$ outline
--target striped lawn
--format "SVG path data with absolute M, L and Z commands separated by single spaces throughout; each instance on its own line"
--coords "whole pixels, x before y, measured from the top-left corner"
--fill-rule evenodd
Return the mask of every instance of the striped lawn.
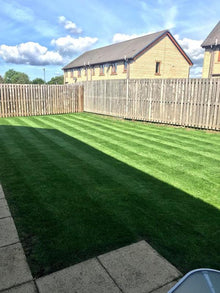
M 141 239 L 145 239 L 166 258 L 184 273 L 194 268 L 205 267 L 220 269 L 220 195 L 220 135 L 215 133 L 120 120 L 84 113 L 62 115 L 0 119 L 0 180 L 4 189 L 34 276 L 40 276 Z

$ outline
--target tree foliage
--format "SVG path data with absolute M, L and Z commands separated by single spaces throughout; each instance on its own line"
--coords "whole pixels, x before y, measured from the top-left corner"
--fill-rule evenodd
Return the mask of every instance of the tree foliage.
M 0 76 L 0 83 L 20 84 L 31 84 L 29 83 L 36 84 L 45 84 L 44 80 L 41 78 L 36 78 L 31 81 L 30 80 L 27 74 L 20 72 L 13 70 L 15 69 L 10 69 L 6 72 L 5 73 L 4 78 Z M 51 79 L 47 84 L 64 84 L 64 79 L 63 75 L 59 76 L 53 77 Z
M 43 79 L 39 78 L 35 78 L 32 82 L 32 84 L 44 84 L 45 83 Z
M 64 76 L 62 75 L 60 76 L 52 77 L 50 81 L 49 80 L 48 84 L 64 84 Z
M 4 76 L 4 81 L 5 83 L 22 84 L 26 84 L 30 83 L 30 81 L 28 75 L 24 73 L 16 71 L 12 69 L 11 69 L 7 71 Z

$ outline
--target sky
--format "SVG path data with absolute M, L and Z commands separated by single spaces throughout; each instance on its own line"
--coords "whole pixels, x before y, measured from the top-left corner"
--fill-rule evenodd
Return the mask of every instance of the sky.
M 194 63 L 191 69 L 191 77 L 201 77 L 204 51 L 200 45 L 220 19 L 220 9 L 219 0 L 147 0 L 55 0 L 51 1 L 41 0 L 19 0 L 15 1 L 7 0 L 0 0 L 0 75 L 4 76 L 5 72 L 10 69 L 26 73 L 32 81 L 35 78 L 44 78 L 44 68 L 46 81 L 55 76 L 63 74 L 62 67 L 86 51 L 146 34 L 168 29 L 176 39 Z

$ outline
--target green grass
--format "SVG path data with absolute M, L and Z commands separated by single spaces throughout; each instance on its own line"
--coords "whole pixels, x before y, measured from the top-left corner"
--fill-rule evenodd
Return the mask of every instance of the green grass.
M 184 273 L 194 268 L 205 267 L 220 269 L 220 196 L 220 173 L 220 135 L 215 133 L 113 119 L 91 114 L 81 113 L 63 115 L 0 119 L 0 179 L 6 194 L 25 251 L 34 276 L 40 276 L 139 240 L 145 239 L 166 258 Z

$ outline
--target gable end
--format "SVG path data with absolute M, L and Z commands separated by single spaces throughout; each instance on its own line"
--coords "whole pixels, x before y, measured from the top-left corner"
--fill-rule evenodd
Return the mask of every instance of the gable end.
M 155 45 L 165 37 L 168 36 L 169 38 L 176 47 L 186 60 L 189 64 L 189 65 L 193 65 L 192 61 L 190 59 L 186 54 L 184 51 L 174 38 L 169 31 L 167 31 L 165 32 L 150 44 L 133 57 L 134 61 Z

